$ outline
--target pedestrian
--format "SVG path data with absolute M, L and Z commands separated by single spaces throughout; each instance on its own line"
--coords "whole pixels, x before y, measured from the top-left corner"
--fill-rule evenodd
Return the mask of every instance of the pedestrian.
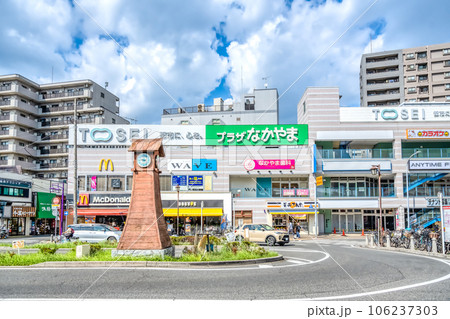
M 300 232 L 301 228 L 300 224 L 297 224 L 296 227 L 296 235 L 297 239 L 300 239 Z
M 69 226 L 65 232 L 64 233 L 65 238 L 66 236 L 66 240 L 70 241 L 71 239 L 72 237 L 73 239 L 74 230 L 70 227 Z
M 293 226 L 292 222 L 289 222 L 289 234 L 293 234 Z

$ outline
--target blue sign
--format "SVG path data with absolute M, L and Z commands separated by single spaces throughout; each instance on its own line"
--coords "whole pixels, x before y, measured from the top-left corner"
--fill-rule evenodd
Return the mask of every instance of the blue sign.
M 185 175 L 179 175 L 177 176 L 172 176 L 172 186 L 178 186 L 176 185 L 183 186 L 187 186 L 187 176 Z
M 215 159 L 192 159 L 192 170 L 195 171 L 216 171 L 217 169 L 217 160 Z
M 67 216 L 68 215 L 68 211 L 64 211 L 64 216 Z
M 189 176 L 188 181 L 189 186 L 203 186 L 203 176 Z

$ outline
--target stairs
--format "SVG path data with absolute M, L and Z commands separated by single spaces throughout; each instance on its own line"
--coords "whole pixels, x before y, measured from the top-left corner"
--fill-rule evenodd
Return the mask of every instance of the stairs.
M 409 187 L 408 191 L 409 191 L 429 181 L 435 181 L 440 179 L 447 175 L 449 173 L 439 173 L 435 175 L 427 177 L 423 179 L 418 180 L 413 183 L 409 185 Z M 406 186 L 404 189 L 404 193 L 406 193 Z
M 417 213 L 415 218 L 411 221 L 411 228 L 407 229 L 408 230 L 413 229 L 417 230 L 419 228 L 425 228 L 429 226 L 430 226 L 436 222 L 441 220 L 439 212 L 431 211 L 426 212 L 419 216 L 419 214 L 424 211 L 422 210 L 421 212 Z

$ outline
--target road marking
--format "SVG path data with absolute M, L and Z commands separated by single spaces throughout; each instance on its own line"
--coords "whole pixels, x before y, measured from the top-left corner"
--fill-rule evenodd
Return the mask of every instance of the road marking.
M 286 260 L 287 262 L 303 265 L 308 263 L 304 262 L 295 260 L 288 259 L 290 260 Z
M 259 268 L 273 268 L 273 265 L 259 265 Z

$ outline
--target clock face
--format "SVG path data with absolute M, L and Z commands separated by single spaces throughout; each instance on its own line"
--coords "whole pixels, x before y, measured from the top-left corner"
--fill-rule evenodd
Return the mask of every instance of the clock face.
M 151 163 L 151 157 L 146 153 L 142 153 L 137 156 L 137 163 L 139 166 L 144 168 L 149 166 Z

